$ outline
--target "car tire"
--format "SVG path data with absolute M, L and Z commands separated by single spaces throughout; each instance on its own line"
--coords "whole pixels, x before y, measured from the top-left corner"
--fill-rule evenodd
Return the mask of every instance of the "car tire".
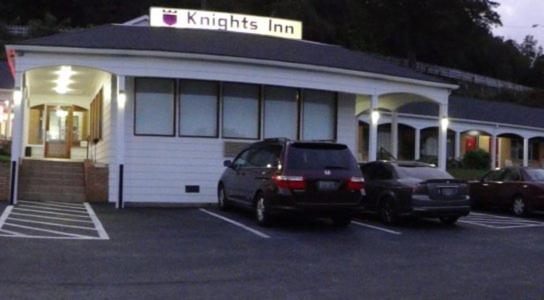
M 511 211 L 512 211 L 514 215 L 519 216 L 526 216 L 528 213 L 528 207 L 527 202 L 520 196 L 516 196 L 512 203 Z
M 228 201 L 225 190 L 223 186 L 220 186 L 219 190 L 218 191 L 218 206 L 220 210 L 225 211 L 229 209 L 230 208 L 230 204 L 229 206 Z
M 459 218 L 460 217 L 453 217 L 449 216 L 451 217 L 441 217 L 439 218 L 441 222 L 445 225 L 451 226 L 456 224 L 458 222 Z
M 397 217 L 392 198 L 387 198 L 382 201 L 382 202 L 380 206 L 380 217 L 383 223 L 389 225 L 391 225 L 397 223 Z
M 270 213 L 269 212 L 267 206 L 267 202 L 263 195 L 259 194 L 256 198 L 255 207 L 255 214 L 256 220 L 258 225 L 265 227 L 266 227 L 270 226 L 272 222 Z
M 350 215 L 334 215 L 336 216 L 332 216 L 331 218 L 335 227 L 346 227 L 350 225 L 352 218 Z

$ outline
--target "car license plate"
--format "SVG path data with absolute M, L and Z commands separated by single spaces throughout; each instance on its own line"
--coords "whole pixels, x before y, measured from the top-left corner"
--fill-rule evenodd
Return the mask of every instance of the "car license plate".
M 322 191 L 325 191 L 336 190 L 336 182 L 332 181 L 319 181 L 318 184 L 318 189 Z
M 457 190 L 458 189 L 452 188 L 441 188 L 440 191 L 441 195 L 446 196 L 451 196 L 455 194 L 456 194 Z

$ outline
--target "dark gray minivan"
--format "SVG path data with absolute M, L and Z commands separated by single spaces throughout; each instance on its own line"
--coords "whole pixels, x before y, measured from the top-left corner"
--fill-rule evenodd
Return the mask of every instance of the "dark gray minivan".
M 327 142 L 317 142 L 293 141 L 286 139 L 269 139 L 253 144 L 244 150 L 232 161 L 225 161 L 226 169 L 220 179 L 218 185 L 218 204 L 221 209 L 226 209 L 230 206 L 237 206 L 254 210 L 258 225 L 269 225 L 273 215 L 279 213 L 294 212 L 313 215 L 330 217 L 336 226 L 347 226 L 351 221 L 352 215 L 356 212 L 361 210 L 361 202 L 364 191 L 364 181 L 355 159 L 346 145 Z

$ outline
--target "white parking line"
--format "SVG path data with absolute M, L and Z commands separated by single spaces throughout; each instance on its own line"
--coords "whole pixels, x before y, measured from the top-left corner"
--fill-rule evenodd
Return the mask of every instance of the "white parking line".
M 82 239 L 93 238 L 88 236 L 71 233 L 47 229 L 33 227 L 16 224 L 6 222 L 4 225 L 7 226 L 25 229 L 30 230 L 55 234 L 59 235 L 64 236 L 74 237 Z
M 200 211 L 214 217 L 222 220 L 236 226 L 252 233 L 260 237 L 268 239 L 270 236 L 264 233 L 249 227 L 245 225 L 233 220 L 212 212 L 202 208 L 201 207 Z
M 51 202 L 43 202 L 29 201 L 19 200 L 18 203 L 28 204 L 31 205 L 45 207 L 62 208 L 73 209 L 77 209 L 84 210 L 84 208 L 82 204 L 77 204 L 58 202 L 53 203 Z
M 33 214 L 20 213 L 16 212 L 11 212 L 11 215 L 24 216 L 32 217 L 37 218 L 48 219 L 55 220 L 59 220 L 73 222 L 84 223 L 88 223 L 93 224 L 93 222 L 91 221 L 76 219 L 67 218 L 63 218 L 48 216 L 44 216 Z
M 352 221 L 352 224 L 377 230 L 392 234 L 396 235 L 400 235 L 403 233 L 396 231 L 385 228 L 360 222 L 361 221 Z
M 39 224 L 52 226 L 59 227 L 63 227 L 76 229 L 89 230 L 95 230 L 95 228 L 93 227 L 88 227 L 73 225 L 62 224 L 47 222 L 30 220 L 15 218 L 12 217 L 8 220 L 12 221 L 16 221 L 28 223 Z
M 0 218 L 0 237 L 22 238 L 35 239 L 44 239 L 99 240 L 109 240 L 109 237 L 101 223 L 92 208 L 88 203 L 81 203 L 78 207 L 83 210 L 76 209 L 76 205 L 71 205 L 71 208 L 64 208 L 52 207 L 48 205 L 41 205 L 41 202 L 36 203 L 26 201 L 21 204 L 6 207 Z
M 460 219 L 459 222 L 462 223 L 494 229 L 508 229 L 521 228 L 540 227 L 544 227 L 544 222 L 542 222 L 514 217 L 505 216 L 490 214 L 471 212 L 469 215 Z
M 103 226 L 92 208 L 89 203 L 84 203 L 85 207 L 87 210 L 90 217 L 94 224 L 100 238 L 105 240 L 109 240 L 109 236 L 106 232 Z
M 16 207 L 15 209 L 18 211 L 23 211 L 34 212 L 39 213 L 56 215 L 69 216 L 79 218 L 87 218 L 88 220 L 88 216 L 82 215 L 77 215 L 65 213 L 49 212 L 44 211 L 40 210 L 30 209 L 24 208 L 20 208 Z
M 21 204 L 20 203 L 17 207 L 29 208 L 36 209 L 41 209 L 45 211 L 50 211 L 57 212 L 55 211 L 62 212 L 66 212 L 85 215 L 88 213 L 84 210 L 75 209 L 57 208 L 47 207 L 31 205 Z

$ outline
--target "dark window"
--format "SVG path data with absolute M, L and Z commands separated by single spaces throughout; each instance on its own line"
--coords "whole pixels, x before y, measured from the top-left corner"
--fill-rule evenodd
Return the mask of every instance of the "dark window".
M 187 80 L 183 80 L 179 82 L 179 132 L 181 136 L 212 137 L 218 137 L 218 82 Z
M 438 179 L 452 179 L 452 176 L 446 172 L 436 168 L 428 167 L 417 167 L 399 166 L 395 168 L 399 178 L 414 178 L 423 180 Z
M 290 169 L 310 169 L 314 170 L 331 169 L 340 169 L 353 170 L 357 168 L 357 165 L 355 160 L 349 149 L 345 145 L 331 144 L 305 143 L 296 143 L 291 145 L 288 151 L 287 165 L 286 167 Z
M 392 166 L 387 164 L 376 164 L 373 169 L 371 174 L 370 175 L 370 180 L 391 180 L 395 178 L 395 172 Z
M 259 127 L 260 113 L 259 92 L 260 86 L 256 85 L 243 84 L 225 83 L 223 86 L 223 128 L 222 132 L 224 138 L 259 139 Z
M 135 110 L 134 120 L 135 124 L 135 135 L 141 135 L 174 136 L 175 103 L 174 98 L 174 80 L 168 79 L 142 78 L 136 79 Z
M 253 167 L 257 167 L 264 168 L 268 167 L 269 168 L 277 166 L 280 153 L 281 153 L 281 146 L 268 146 L 260 148 L 251 154 L 249 158 L 249 165 Z
M 504 174 L 504 178 L 503 181 L 511 181 L 509 182 L 516 181 L 520 181 L 521 179 L 521 175 L 519 170 L 517 169 L 507 169 Z
M 249 160 L 250 154 L 251 156 L 253 151 L 254 153 L 254 149 L 248 149 L 243 152 L 234 160 L 233 165 L 235 168 L 246 167 L 249 165 Z
M 502 181 L 504 177 L 504 171 L 502 170 L 498 170 L 496 171 L 492 171 L 487 174 L 484 178 L 484 181 Z

